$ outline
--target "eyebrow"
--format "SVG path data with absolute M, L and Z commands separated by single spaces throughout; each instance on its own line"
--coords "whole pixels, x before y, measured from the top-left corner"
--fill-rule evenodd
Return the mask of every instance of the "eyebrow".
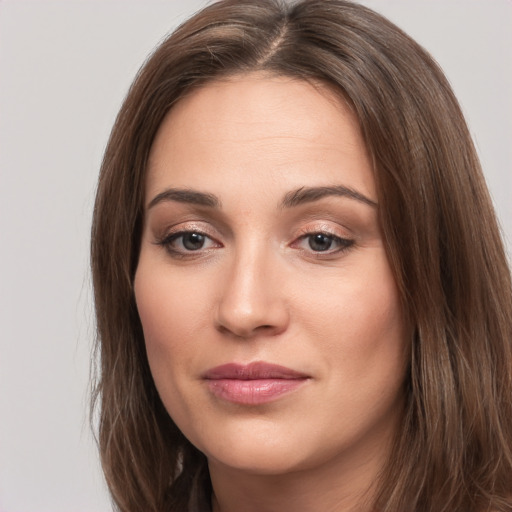
M 169 188 L 155 196 L 150 202 L 147 208 L 149 210 L 159 203 L 171 201 L 198 205 L 213 208 L 221 208 L 221 203 L 219 198 L 213 194 L 201 192 L 190 189 Z
M 341 185 L 337 185 L 335 186 L 309 187 L 302 187 L 285 195 L 281 203 L 281 208 L 289 208 L 297 206 L 301 204 L 317 201 L 325 197 L 334 196 L 340 196 L 355 200 L 375 208 L 379 206 L 377 203 L 354 189 Z
M 284 197 L 280 204 L 280 208 L 291 208 L 299 205 L 316 201 L 325 197 L 334 196 L 344 197 L 355 200 L 375 208 L 378 204 L 364 195 L 351 188 L 341 185 L 335 186 L 307 187 L 302 187 L 296 190 L 288 192 Z M 148 210 L 161 203 L 171 201 L 196 205 L 219 209 L 221 208 L 221 202 L 219 198 L 213 194 L 198 191 L 191 189 L 169 188 L 158 194 L 151 200 L 147 208 Z

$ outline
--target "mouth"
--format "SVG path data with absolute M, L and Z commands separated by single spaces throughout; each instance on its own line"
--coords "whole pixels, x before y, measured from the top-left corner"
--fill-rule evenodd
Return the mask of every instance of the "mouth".
M 229 402 L 245 405 L 256 405 L 273 401 L 286 394 L 293 392 L 304 384 L 311 378 L 307 375 L 282 366 L 263 362 L 255 362 L 247 365 L 231 363 L 212 368 L 205 372 L 202 376 L 206 383 L 210 392 L 216 397 Z

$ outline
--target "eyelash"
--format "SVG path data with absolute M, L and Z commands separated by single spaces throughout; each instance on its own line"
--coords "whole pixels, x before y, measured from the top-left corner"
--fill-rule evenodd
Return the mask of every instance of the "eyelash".
M 207 234 L 199 230 L 185 230 L 169 234 L 156 241 L 156 244 L 165 248 L 168 253 L 174 258 L 181 259 L 197 257 L 213 248 L 219 248 L 223 246 Z M 289 245 L 290 247 L 298 249 L 305 253 L 309 253 L 309 255 L 319 259 L 328 258 L 333 255 L 340 254 L 350 249 L 354 245 L 354 240 L 340 237 L 326 230 L 317 230 L 305 231 Z M 202 246 L 196 250 L 192 249 L 176 249 L 172 244 L 180 239 L 183 246 L 183 238 L 187 235 L 196 235 L 210 241 L 214 246 L 205 248 Z M 339 246 L 333 251 L 330 247 L 323 251 L 321 250 L 315 251 L 311 246 L 311 238 L 315 236 L 322 236 L 330 240 L 331 244 L 334 243 Z M 307 249 L 296 247 L 302 242 L 309 239 L 311 252 Z
M 202 251 L 210 249 L 204 249 L 201 247 L 196 250 L 186 249 L 176 249 L 172 244 L 177 240 L 182 239 L 181 243 L 183 244 L 183 237 L 187 235 L 197 235 L 216 244 L 215 248 L 223 246 L 220 243 L 215 241 L 211 236 L 199 230 L 183 230 L 178 232 L 172 233 L 165 236 L 161 239 L 156 241 L 156 244 L 165 248 L 170 255 L 174 258 L 180 259 L 198 257 Z
M 309 239 L 309 246 L 311 250 L 309 254 L 318 259 L 327 258 L 344 252 L 350 249 L 354 245 L 355 240 L 341 237 L 327 230 L 312 229 L 303 231 L 302 234 L 289 246 L 293 247 L 297 245 L 301 242 Z M 313 251 L 311 245 L 311 238 L 319 235 L 331 240 L 331 244 L 334 243 L 339 246 L 333 250 L 330 247 L 324 251 Z M 309 252 L 308 249 L 301 249 L 305 252 Z

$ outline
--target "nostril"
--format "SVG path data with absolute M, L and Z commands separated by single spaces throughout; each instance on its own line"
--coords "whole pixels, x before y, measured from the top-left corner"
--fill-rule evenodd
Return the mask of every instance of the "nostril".
M 225 335 L 242 340 L 247 340 L 251 338 L 258 337 L 259 335 L 266 336 L 271 336 L 280 333 L 285 327 L 280 328 L 278 325 L 267 324 L 259 325 L 254 327 L 250 326 L 236 325 L 229 325 L 218 323 L 217 326 L 218 331 Z

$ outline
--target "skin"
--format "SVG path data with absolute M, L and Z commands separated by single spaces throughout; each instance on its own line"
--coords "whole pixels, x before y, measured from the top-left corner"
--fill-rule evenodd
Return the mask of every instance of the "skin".
M 159 129 L 151 151 L 146 184 L 146 211 L 139 263 L 135 279 L 135 293 L 152 374 L 165 407 L 180 429 L 208 458 L 214 492 L 213 507 L 215 512 L 330 511 L 366 510 L 377 475 L 389 455 L 390 443 L 400 421 L 407 348 L 404 324 L 398 293 L 384 248 L 378 220 L 377 193 L 371 164 L 355 118 L 346 104 L 327 87 L 282 77 L 249 74 L 211 83 L 185 97 L 170 111 Z M 206 370 L 227 363 L 247 364 L 258 360 L 286 366 L 308 377 L 298 388 L 267 403 L 252 405 L 233 403 L 214 395 L 203 377 Z M 318 198 L 306 197 L 294 205 L 290 195 L 303 187 L 346 187 Z M 193 203 L 198 197 L 168 190 L 192 190 L 215 196 L 218 206 Z M 204 245 L 190 245 L 192 233 L 203 233 Z M 323 250 L 314 244 L 314 234 L 320 234 Z

